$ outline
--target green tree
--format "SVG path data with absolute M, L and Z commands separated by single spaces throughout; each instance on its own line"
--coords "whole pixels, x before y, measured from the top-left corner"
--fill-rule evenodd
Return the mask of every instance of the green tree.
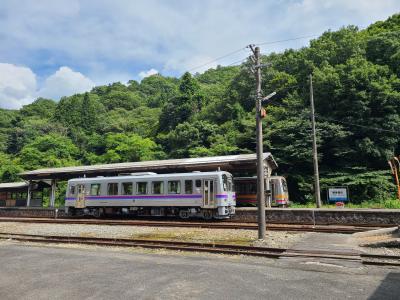
M 54 114 L 57 104 L 53 100 L 41 98 L 37 98 L 33 103 L 26 105 L 21 108 L 19 112 L 20 112 L 21 116 L 25 117 L 32 117 L 50 119 Z
M 118 91 L 110 91 L 107 95 L 103 96 L 101 101 L 108 111 L 109 110 L 110 110 L 118 108 L 123 108 L 127 110 L 130 110 L 139 107 L 141 104 L 142 100 L 139 94 L 128 91 L 120 91 L 116 90 Z
M 118 133 L 116 134 L 109 134 L 105 139 L 105 153 L 97 158 L 98 162 L 110 163 L 117 162 L 129 162 L 160 159 L 165 157 L 165 155 L 160 148 L 155 142 L 148 138 L 143 138 L 136 134 L 124 135 L 126 134 Z
M 46 167 L 57 167 L 72 166 L 78 164 L 79 152 L 78 148 L 73 144 L 71 140 L 66 137 L 56 134 L 49 134 L 37 138 L 32 142 L 23 147 L 23 148 L 19 154 L 19 160 L 24 169 L 31 170 Z
M 90 97 L 89 93 L 85 93 L 84 97 L 83 97 L 81 106 L 80 115 L 80 125 L 83 130 L 87 132 L 92 132 L 96 130 L 99 126 L 100 118 L 101 113 L 103 112 L 103 108 L 99 101 L 92 97 Z
M 12 182 L 19 181 L 21 180 L 18 175 L 18 174 L 24 170 L 22 168 L 15 159 L 11 156 L 0 152 L 0 182 Z
M 200 91 L 199 86 L 196 80 L 192 77 L 190 73 L 186 72 L 181 78 L 181 82 L 179 86 L 179 90 L 181 95 L 173 98 L 168 102 L 164 105 L 159 121 L 160 132 L 165 132 L 170 130 L 174 128 L 179 124 L 189 120 L 193 115 L 201 110 L 205 101 L 203 96 Z

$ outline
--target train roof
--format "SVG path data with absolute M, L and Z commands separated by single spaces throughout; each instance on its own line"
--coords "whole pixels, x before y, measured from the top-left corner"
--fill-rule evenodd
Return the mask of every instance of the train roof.
M 148 174 L 138 173 L 133 173 L 129 175 L 115 176 L 102 176 L 86 178 L 76 178 L 68 180 L 68 182 L 83 182 L 81 181 L 88 182 L 100 181 L 121 180 L 129 180 L 142 179 L 161 178 L 166 179 L 164 178 L 179 177 L 190 177 L 195 178 L 223 174 L 230 174 L 229 172 L 223 171 L 214 171 L 212 172 L 201 172 L 179 173 L 174 173 L 162 174 L 152 173 Z

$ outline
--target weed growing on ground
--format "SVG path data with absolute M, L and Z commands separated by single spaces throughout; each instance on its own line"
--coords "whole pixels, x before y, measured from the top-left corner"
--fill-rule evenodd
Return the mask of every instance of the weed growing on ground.
M 387 209 L 400 209 L 400 200 L 396 199 L 385 199 L 387 200 L 377 201 L 371 200 L 362 202 L 357 204 L 353 203 L 347 203 L 345 204 L 345 208 L 354 208 Z M 304 204 L 295 203 L 291 203 L 290 208 L 315 208 L 315 203 L 313 202 L 308 202 Z M 334 204 L 323 204 L 322 208 L 334 208 L 337 206 Z

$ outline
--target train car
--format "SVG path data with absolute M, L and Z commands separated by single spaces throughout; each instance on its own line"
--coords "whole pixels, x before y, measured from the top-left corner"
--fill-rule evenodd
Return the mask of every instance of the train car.
M 145 173 L 133 173 L 128 175 L 109 177 L 79 178 L 69 180 L 66 194 L 65 209 L 69 215 L 92 215 L 97 217 L 107 213 L 123 213 L 144 216 L 178 216 L 184 219 L 192 217 L 200 217 L 206 219 L 217 219 L 228 218 L 235 214 L 236 197 L 233 188 L 233 179 L 230 173 L 221 171 L 213 172 L 200 172 L 167 174 Z
M 257 206 L 257 177 L 235 177 L 234 180 L 235 187 L 237 198 L 237 206 Z M 281 176 L 270 176 L 271 199 L 271 206 L 279 206 L 283 207 L 288 206 L 289 202 L 289 197 L 287 185 L 285 178 Z

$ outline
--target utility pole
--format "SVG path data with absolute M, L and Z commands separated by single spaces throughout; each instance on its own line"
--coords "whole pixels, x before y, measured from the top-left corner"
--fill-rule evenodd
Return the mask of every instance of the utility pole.
M 255 70 L 256 82 L 256 142 L 257 164 L 257 192 L 258 214 L 258 239 L 265 239 L 266 231 L 265 208 L 264 173 L 263 146 L 262 129 L 262 120 L 261 111 L 262 107 L 261 102 L 261 75 L 260 52 L 260 47 L 253 47 L 253 45 L 249 45 L 254 55 Z
M 314 105 L 313 88 L 312 78 L 312 74 L 309 75 L 310 81 L 310 95 L 311 109 L 312 131 L 313 145 L 312 149 L 313 153 L 314 177 L 314 187 L 315 199 L 317 208 L 321 208 L 320 186 L 319 181 L 318 159 L 316 139 L 315 117 Z
M 400 200 L 400 186 L 398 172 L 400 168 L 400 163 L 399 159 L 395 156 L 394 155 L 393 159 L 389 160 L 388 162 L 391 169 L 393 176 L 394 174 L 395 181 L 397 188 L 397 199 Z M 396 163 L 396 161 L 399 166 L 399 168 L 397 168 Z

